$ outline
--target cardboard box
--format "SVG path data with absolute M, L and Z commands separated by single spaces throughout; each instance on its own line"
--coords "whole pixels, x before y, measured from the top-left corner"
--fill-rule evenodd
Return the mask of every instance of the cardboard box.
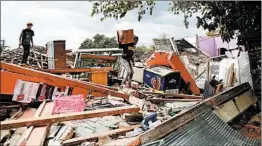
M 143 75 L 144 84 L 148 87 L 153 88 L 155 91 L 160 92 L 170 91 L 174 89 L 179 89 L 180 87 L 180 79 L 181 81 L 180 73 L 179 71 L 170 69 L 165 67 L 160 66 L 158 67 L 148 68 L 144 70 L 144 77 Z
M 135 42 L 134 39 L 134 34 L 133 29 L 128 29 L 130 30 L 118 30 L 117 32 L 118 42 L 121 44 L 131 44 Z

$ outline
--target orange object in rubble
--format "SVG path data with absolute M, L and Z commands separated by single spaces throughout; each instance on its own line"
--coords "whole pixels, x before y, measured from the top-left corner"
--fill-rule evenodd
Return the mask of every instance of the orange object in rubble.
M 86 82 L 82 82 L 78 80 L 67 78 L 60 76 L 48 73 L 35 70 L 28 68 L 23 67 L 12 64 L 1 62 L 0 65 L 0 69 L 1 69 L 0 73 L 1 77 L 0 83 L 1 83 L 0 89 L 0 94 L 5 94 L 9 95 L 14 93 L 14 89 L 17 81 L 19 79 L 26 81 L 41 83 L 45 83 L 49 85 L 56 86 L 60 88 L 67 87 L 65 86 L 72 87 L 73 89 L 72 94 L 83 94 L 85 98 L 86 96 L 87 98 L 88 93 L 96 93 L 102 95 L 110 95 L 123 98 L 128 99 L 129 96 L 125 94 L 103 87 L 97 83 L 105 84 L 107 81 L 106 77 L 103 72 L 96 72 L 92 73 L 92 77 L 91 78 L 93 82 L 93 83 Z
M 156 52 L 148 59 L 147 64 L 148 67 L 159 66 L 164 66 L 169 67 L 175 70 L 179 70 L 181 74 L 181 76 L 186 83 L 189 83 L 191 92 L 197 95 L 200 95 L 200 91 L 195 82 L 193 78 L 188 71 L 181 60 L 180 59 L 178 55 L 174 52 Z
M 118 30 L 117 32 L 118 42 L 121 44 L 128 44 L 133 43 L 135 42 L 134 38 L 134 34 L 133 29 L 128 29 L 130 30 Z

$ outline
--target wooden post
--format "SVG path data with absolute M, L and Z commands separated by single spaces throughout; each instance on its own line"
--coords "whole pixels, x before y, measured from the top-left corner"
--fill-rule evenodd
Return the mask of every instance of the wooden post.
M 227 84 L 228 87 L 232 86 L 232 83 L 234 79 L 234 63 L 232 63 L 229 71 L 229 75 L 228 79 Z
M 40 55 L 41 59 L 41 69 L 43 69 L 43 57 L 44 56 Z

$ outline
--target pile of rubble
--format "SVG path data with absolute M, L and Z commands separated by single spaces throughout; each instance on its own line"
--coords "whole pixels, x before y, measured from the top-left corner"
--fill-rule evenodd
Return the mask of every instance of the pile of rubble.
M 3 75 L 12 76 L 16 79 L 5 80 L 3 82 L 8 83 L 6 87 L 14 86 L 15 89 L 3 88 L 8 94 L 0 108 L 1 118 L 1 145 L 35 145 L 56 146 L 79 145 L 85 146 L 106 145 L 160 145 L 179 144 L 190 145 L 198 143 L 213 145 L 221 144 L 240 145 L 245 144 L 255 146 L 261 143 L 259 137 L 261 133 L 260 123 L 259 98 L 255 95 L 253 89 L 257 86 L 253 85 L 248 52 L 239 52 L 238 56 L 212 59 L 198 51 L 190 45 L 186 44 L 185 40 L 179 40 L 181 45 L 178 49 L 162 50 L 156 47 L 157 51 L 147 52 L 141 56 L 134 68 L 135 73 L 130 87 L 117 86 L 113 87 L 103 83 L 109 78 L 107 69 L 117 60 L 111 56 L 95 54 L 90 55 L 94 61 L 101 60 L 108 61 L 107 67 L 88 66 L 89 68 L 55 69 L 37 71 L 33 69 L 13 65 L 19 63 L 19 59 L 11 57 L 11 53 L 21 54 L 22 50 L 18 49 L 2 52 L 6 55 L 3 60 L 10 63 L 2 63 L 1 68 Z M 46 55 L 46 48 L 35 47 L 30 56 L 30 63 L 38 66 Z M 74 79 L 68 76 L 64 77 L 63 74 L 72 73 L 76 74 L 86 72 L 92 76 L 87 79 L 97 77 L 90 81 Z M 203 88 L 197 86 L 194 75 L 205 79 Z M 66 57 L 72 61 L 75 56 L 68 52 Z M 200 73 L 198 67 L 202 66 L 206 71 Z M 118 77 L 114 81 L 122 81 Z M 230 140 L 223 136 L 230 136 Z M 124 69 L 120 71 L 125 73 Z
M 33 67 L 42 67 L 39 65 L 43 64 L 45 69 L 47 66 L 47 54 L 46 56 L 47 51 L 45 47 L 37 46 L 33 46 L 35 47 L 31 48 L 30 53 L 28 60 L 28 64 L 29 64 Z M 3 61 L 9 63 L 16 64 L 20 64 L 23 56 L 23 48 L 21 47 L 14 49 L 4 49 L 2 53 L 1 54 L 1 61 Z
M 39 46 L 35 46 L 31 48 L 30 49 L 30 53 L 28 59 L 28 63 L 26 64 L 30 65 L 30 67 L 34 68 L 43 69 L 47 69 L 48 67 L 48 61 L 47 50 L 45 47 Z M 1 52 L 1 56 L 0 61 L 1 61 L 13 64 L 20 64 L 23 56 L 23 48 L 21 47 L 13 49 L 5 49 Z M 72 68 L 74 60 L 74 57 L 71 52 L 69 52 L 66 59 L 67 65 L 68 68 Z

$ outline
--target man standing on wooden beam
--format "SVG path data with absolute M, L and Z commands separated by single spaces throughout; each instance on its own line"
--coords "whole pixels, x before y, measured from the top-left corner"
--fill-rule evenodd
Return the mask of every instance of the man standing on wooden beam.
M 23 29 L 19 38 L 19 48 L 22 44 L 24 52 L 23 55 L 21 63 L 22 67 L 23 66 L 27 64 L 28 57 L 30 53 L 30 47 L 33 47 L 34 45 L 33 41 L 34 31 L 31 29 L 33 25 L 31 22 L 27 23 L 27 28 Z

